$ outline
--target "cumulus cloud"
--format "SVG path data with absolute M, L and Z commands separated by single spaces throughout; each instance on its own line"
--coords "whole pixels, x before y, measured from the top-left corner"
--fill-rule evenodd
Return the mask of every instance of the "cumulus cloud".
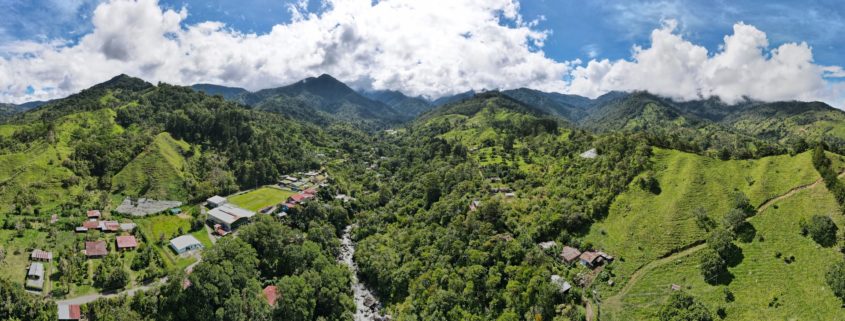
M 732 35 L 725 36 L 719 51 L 711 54 L 706 48 L 692 43 L 676 33 L 677 23 L 670 19 L 651 33 L 651 48 L 634 46 L 632 60 L 593 60 L 572 70 L 568 92 L 594 97 L 612 90 L 630 91 L 643 90 L 681 100 L 690 100 L 717 96 L 731 104 L 748 98 L 765 101 L 792 100 L 822 100 L 841 108 L 843 104 L 844 87 L 825 79 L 845 76 L 841 67 L 816 65 L 813 61 L 812 49 L 805 43 L 787 43 L 769 50 L 769 42 L 765 33 L 752 26 L 740 22 L 734 25 Z
M 0 101 L 18 102 L 64 96 L 122 73 L 138 76 L 150 81 L 162 81 L 185 85 L 202 82 L 241 86 L 252 90 L 288 84 L 306 77 L 328 73 L 359 88 L 400 90 L 408 94 L 435 97 L 473 89 L 529 87 L 551 91 L 562 91 L 567 86 L 563 79 L 569 71 L 569 64 L 548 59 L 541 49 L 547 36 L 546 31 L 536 29 L 536 21 L 525 21 L 519 13 L 519 0 L 383 0 L 326 0 L 321 14 L 307 12 L 307 2 L 302 1 L 289 7 L 293 17 L 291 22 L 277 25 L 265 34 L 244 34 L 218 22 L 184 23 L 189 10 L 162 9 L 156 0 L 111 0 L 99 5 L 92 16 L 93 30 L 73 45 L 62 42 L 16 42 L 4 45 L 5 57 L 0 58 Z

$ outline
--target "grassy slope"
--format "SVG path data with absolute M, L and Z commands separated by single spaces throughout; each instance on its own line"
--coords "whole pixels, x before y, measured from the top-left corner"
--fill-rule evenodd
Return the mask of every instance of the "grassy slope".
M 616 263 L 617 282 L 622 283 L 631 273 L 644 264 L 678 249 L 705 238 L 706 232 L 697 226 L 692 213 L 695 208 L 701 207 L 707 210 L 709 216 L 720 224 L 723 216 L 732 206 L 732 193 L 736 190 L 744 192 L 755 207 L 773 197 L 784 193 L 796 186 L 813 183 L 820 177 L 812 166 L 810 152 L 793 157 L 787 156 L 768 157 L 758 160 L 724 161 L 671 150 L 655 150 L 654 165 L 662 191 L 660 195 L 651 194 L 632 184 L 629 190 L 617 197 L 605 219 L 593 225 L 586 239 L 596 246 L 624 259 Z
M 240 194 L 228 197 L 228 200 L 232 203 L 243 208 L 253 211 L 257 211 L 265 207 L 275 205 L 283 202 L 290 196 L 295 194 L 294 192 L 271 186 L 267 186 Z
M 117 174 L 113 178 L 113 186 L 117 189 L 115 193 L 136 197 L 143 196 L 155 199 L 167 199 L 184 200 L 187 196 L 184 181 L 184 172 L 186 160 L 183 153 L 191 149 L 190 145 L 180 140 L 173 139 L 167 132 L 157 135 L 151 144 L 140 154 L 128 164 Z
M 822 248 L 810 239 L 799 234 L 799 219 L 806 219 L 815 214 L 829 214 L 841 228 L 843 221 L 835 201 L 821 183 L 814 188 L 805 190 L 777 202 L 749 220 L 763 240 L 756 238 L 750 243 L 738 243 L 744 257 L 740 264 L 728 269 L 734 278 L 727 287 L 735 294 L 736 301 L 731 303 L 724 302 L 723 285 L 709 285 L 704 282 L 698 269 L 699 253 L 681 259 L 652 271 L 637 282 L 623 300 L 623 307 L 604 305 L 602 312 L 604 320 L 631 320 L 654 319 L 660 305 L 670 293 L 669 286 L 673 284 L 683 285 L 689 292 L 703 300 L 714 312 L 717 307 L 725 307 L 727 314 L 726 320 L 845 320 L 845 312 L 840 308 L 841 303 L 825 285 L 824 276 L 828 266 L 842 255 L 832 248 Z M 778 250 L 785 256 L 795 256 L 795 263 L 788 264 L 774 256 Z M 780 303 L 780 307 L 768 307 L 774 298 Z
M 0 212 L 10 210 L 15 196 L 23 190 L 30 190 L 34 192 L 43 208 L 50 208 L 66 201 L 83 192 L 80 186 L 73 186 L 67 189 L 62 188 L 62 180 L 73 175 L 71 171 L 61 166 L 62 160 L 68 157 L 73 151 L 71 144 L 74 140 L 75 133 L 92 132 L 104 127 L 114 132 L 119 132 L 124 129 L 114 122 L 115 112 L 109 108 L 97 111 L 80 113 L 62 117 L 55 129 L 55 142 L 51 144 L 40 142 L 32 144 L 28 149 L 19 152 L 0 154 Z M 0 125 L 0 132 L 9 132 L 21 126 L 19 125 Z

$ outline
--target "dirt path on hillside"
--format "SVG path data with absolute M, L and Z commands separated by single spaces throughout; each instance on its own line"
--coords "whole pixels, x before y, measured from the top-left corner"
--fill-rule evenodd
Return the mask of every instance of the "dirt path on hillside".
M 670 255 L 650 262 L 637 269 L 630 277 L 623 288 L 615 295 L 605 300 L 606 305 L 620 307 L 622 299 L 644 275 L 658 267 L 665 265 L 683 257 L 688 256 L 706 247 L 706 244 L 701 241 L 696 241 L 702 243 L 697 245 L 694 243 L 688 248 Z M 758 214 L 778 201 L 788 198 L 803 190 L 814 188 L 822 184 L 824 179 L 820 178 L 812 183 L 795 187 L 783 194 L 772 198 L 764 202 L 756 208 Z M 845 177 L 845 169 L 837 176 L 841 178 Z

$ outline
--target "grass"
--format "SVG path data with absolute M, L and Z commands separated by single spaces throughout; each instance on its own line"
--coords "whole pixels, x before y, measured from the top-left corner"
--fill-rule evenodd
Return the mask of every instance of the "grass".
M 781 200 L 749 220 L 758 233 L 751 243 L 736 242 L 745 258 L 737 265 L 728 269 L 733 278 L 728 285 L 711 285 L 704 282 L 698 267 L 700 252 L 655 269 L 641 278 L 621 301 L 622 306 L 604 305 L 602 310 L 603 320 L 634 320 L 655 319 L 661 304 L 671 292 L 669 286 L 674 283 L 684 286 L 686 291 L 699 298 L 713 311 L 723 306 L 727 314 L 726 320 L 843 320 L 844 313 L 839 300 L 826 285 L 823 277 L 831 263 L 842 258 L 835 248 L 822 248 L 809 238 L 799 234 L 799 220 L 817 214 L 829 214 L 842 229 L 843 219 L 831 194 L 821 184 L 814 188 L 801 191 L 790 197 Z M 735 294 L 735 302 L 725 302 L 723 291 L 726 286 Z M 783 259 L 774 257 L 776 252 L 781 252 L 784 257 L 795 256 L 795 262 L 787 265 Z M 776 297 L 779 307 L 769 307 Z
M 770 157 L 757 160 L 738 160 L 724 161 L 682 152 L 656 149 L 653 159 L 654 169 L 662 191 L 659 195 L 644 191 L 633 182 L 626 192 L 618 196 L 611 206 L 608 216 L 592 226 L 585 240 L 621 259 L 616 264 L 617 283 L 622 284 L 631 273 L 646 263 L 705 238 L 706 231 L 698 227 L 693 216 L 693 210 L 700 207 L 706 210 L 710 218 L 720 224 L 723 216 L 733 205 L 733 192 L 743 191 L 755 207 L 771 198 L 785 193 L 794 187 L 812 183 L 820 177 L 811 164 L 811 153 L 807 152 L 793 157 L 787 155 Z
M 184 200 L 188 195 L 184 181 L 184 175 L 186 158 L 182 155 L 191 149 L 190 145 L 180 140 L 173 139 L 170 134 L 165 132 L 156 136 L 152 143 L 141 153 L 112 178 L 112 184 L 115 188 L 114 193 L 137 197 L 142 196 L 160 200 L 171 199 Z
M 176 269 L 183 269 L 197 260 L 192 257 L 185 257 L 177 255 L 168 245 L 169 240 L 175 237 L 180 236 L 179 231 L 181 227 L 182 233 L 189 233 L 191 222 L 189 218 L 182 218 L 178 216 L 162 215 L 145 217 L 135 221 L 143 234 L 148 241 L 148 244 L 152 244 L 163 258 L 167 268 Z M 191 233 L 207 248 L 213 245 L 204 229 Z M 164 238 L 164 245 L 158 243 L 162 235 Z
M 257 211 L 268 206 L 272 206 L 283 202 L 290 196 L 295 194 L 295 192 L 271 186 L 266 186 L 240 194 L 234 195 L 228 197 L 229 202 L 248 210 Z

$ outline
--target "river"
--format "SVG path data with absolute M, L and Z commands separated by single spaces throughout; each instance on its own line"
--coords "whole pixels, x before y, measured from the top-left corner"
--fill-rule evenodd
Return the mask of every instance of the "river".
M 354 321 L 375 321 L 390 320 L 389 316 L 387 317 L 383 316 L 378 312 L 381 305 L 375 296 L 364 284 L 359 281 L 357 276 L 358 268 L 353 259 L 355 249 L 355 245 L 351 238 L 351 232 L 354 226 L 349 224 L 344 230 L 341 240 L 341 249 L 340 260 L 349 267 L 352 272 L 351 280 L 354 299 L 356 306 Z

